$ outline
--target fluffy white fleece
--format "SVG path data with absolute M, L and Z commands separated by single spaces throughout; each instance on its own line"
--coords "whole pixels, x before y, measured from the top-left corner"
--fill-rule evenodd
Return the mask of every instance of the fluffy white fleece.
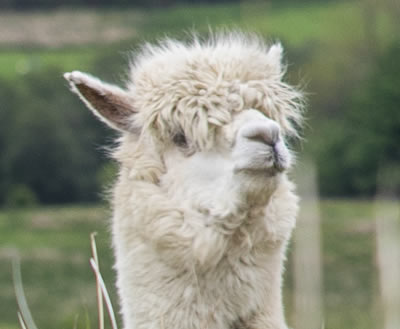
M 113 193 L 113 240 L 116 259 L 117 281 L 125 329 L 286 329 L 281 298 L 282 273 L 286 246 L 295 223 L 297 203 L 293 185 L 286 176 L 293 158 L 285 143 L 286 136 L 297 136 L 297 128 L 301 122 L 301 93 L 281 80 L 285 71 L 281 64 L 282 50 L 280 44 L 269 46 L 257 37 L 234 33 L 214 36 L 207 40 L 194 39 L 187 43 L 167 40 L 155 45 L 146 45 L 131 64 L 129 80 L 125 90 L 106 84 L 86 74 L 74 72 L 65 75 L 73 89 L 102 120 L 122 132 L 119 146 L 114 155 L 120 165 L 120 174 Z

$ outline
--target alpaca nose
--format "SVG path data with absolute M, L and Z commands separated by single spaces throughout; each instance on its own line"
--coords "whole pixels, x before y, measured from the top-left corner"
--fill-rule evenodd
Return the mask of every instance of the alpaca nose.
M 246 137 L 247 139 L 256 141 L 274 147 L 276 143 L 280 140 L 280 128 L 278 124 L 271 120 L 265 123 L 261 123 L 253 124 L 255 123 L 248 124 L 243 128 L 242 132 L 242 136 Z

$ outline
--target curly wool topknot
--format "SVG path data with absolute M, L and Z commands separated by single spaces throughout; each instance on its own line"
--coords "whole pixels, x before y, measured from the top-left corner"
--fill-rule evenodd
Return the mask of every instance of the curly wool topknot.
M 153 127 L 161 137 L 167 137 L 172 131 L 182 130 L 186 135 L 194 140 L 200 149 L 211 148 L 213 129 L 229 122 L 233 112 L 251 108 L 257 109 L 279 123 L 285 135 L 299 138 L 298 132 L 302 122 L 303 97 L 299 90 L 282 81 L 285 69 L 281 62 L 282 50 L 281 44 L 267 45 L 260 37 L 238 33 L 214 35 L 205 41 L 193 36 L 192 41 L 184 42 L 168 39 L 156 45 L 146 44 L 130 65 L 130 81 L 127 88 L 135 95 L 135 107 L 141 111 L 136 118 L 141 126 Z

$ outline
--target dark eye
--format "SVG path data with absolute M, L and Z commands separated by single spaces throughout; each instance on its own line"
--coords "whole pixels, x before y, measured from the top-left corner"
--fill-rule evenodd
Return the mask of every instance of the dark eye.
M 187 140 L 183 132 L 179 132 L 174 135 L 172 140 L 175 145 L 179 147 L 187 147 Z

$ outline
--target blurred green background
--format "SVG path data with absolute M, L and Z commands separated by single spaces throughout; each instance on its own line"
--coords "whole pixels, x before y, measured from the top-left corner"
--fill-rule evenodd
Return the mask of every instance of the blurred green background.
M 324 200 L 320 205 L 323 242 L 322 247 L 324 275 L 324 310 L 325 327 L 335 329 L 382 329 L 380 309 L 377 305 L 376 268 L 374 252 L 374 214 L 371 202 L 378 189 L 377 176 L 382 170 L 389 173 L 389 190 L 398 196 L 400 180 L 400 3 L 394 0 L 282 0 L 278 1 L 126 0 L 103 1 L 98 0 L 2 0 L 0 4 L 0 317 L 0 329 L 17 328 L 16 307 L 12 286 L 10 260 L 18 248 L 22 257 L 22 268 L 28 300 L 40 328 L 84 328 L 87 314 L 94 321 L 94 280 L 87 261 L 90 255 L 89 232 L 99 230 L 98 239 L 104 274 L 115 298 L 106 206 L 102 204 L 104 187 L 109 185 L 115 174 L 115 166 L 107 159 L 105 146 L 112 146 L 115 135 L 96 120 L 70 92 L 62 76 L 63 72 L 77 69 L 89 72 L 109 82 L 118 83 L 123 81 L 131 53 L 145 41 L 154 41 L 166 35 L 184 39 L 192 29 L 204 34 L 211 28 L 237 28 L 258 33 L 270 41 L 280 40 L 284 47 L 288 70 L 287 78 L 291 83 L 298 84 L 307 92 L 308 104 L 304 141 L 296 145 L 300 163 L 305 159 L 312 159 L 317 169 L 318 193 Z M 291 303 L 291 266 L 289 262 L 286 289 L 289 319 L 293 318 Z

